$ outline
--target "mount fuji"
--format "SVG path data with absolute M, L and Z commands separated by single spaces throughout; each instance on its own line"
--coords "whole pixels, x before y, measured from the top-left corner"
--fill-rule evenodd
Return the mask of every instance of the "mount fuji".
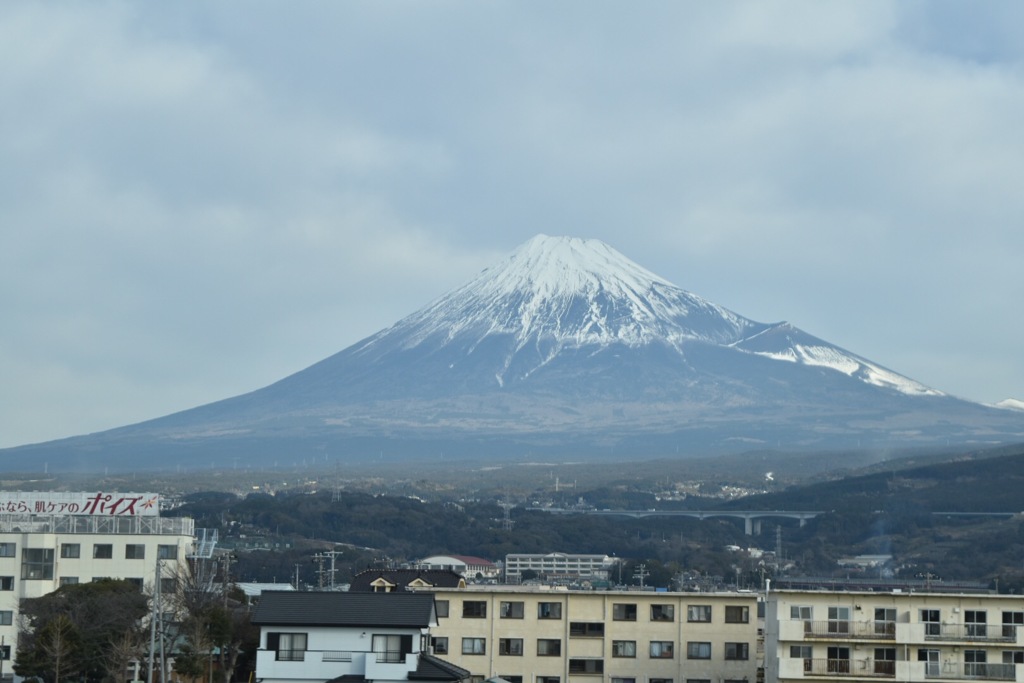
M 392 460 L 436 457 L 439 453 L 486 458 L 537 455 L 631 459 L 720 453 L 759 448 L 810 449 L 911 447 L 956 444 L 992 444 L 1024 441 L 1024 412 L 984 406 L 947 395 L 785 323 L 758 323 L 681 289 L 599 241 L 540 235 L 526 242 L 503 261 L 399 322 L 308 368 L 257 391 L 138 424 L 95 434 L 0 451 L 2 462 L 23 462 L 26 456 L 82 470 L 103 466 L 145 468 L 204 464 L 244 457 L 248 463 L 292 462 L 324 456 L 353 461 L 386 453 Z

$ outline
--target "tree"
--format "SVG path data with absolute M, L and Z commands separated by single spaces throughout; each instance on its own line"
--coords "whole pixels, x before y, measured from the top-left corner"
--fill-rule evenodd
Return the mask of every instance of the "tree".
M 124 580 L 101 580 L 85 584 L 66 585 L 42 597 L 22 600 L 20 604 L 21 621 L 15 672 L 18 676 L 39 678 L 47 683 L 57 683 L 71 677 L 91 683 L 98 683 L 105 678 L 122 678 L 125 659 L 123 654 L 118 654 L 126 642 L 140 642 L 142 635 L 142 621 L 149 611 L 147 600 L 136 585 Z

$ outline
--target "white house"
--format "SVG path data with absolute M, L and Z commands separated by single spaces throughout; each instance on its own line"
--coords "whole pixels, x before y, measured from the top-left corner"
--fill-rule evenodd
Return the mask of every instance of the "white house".
M 251 622 L 261 628 L 261 634 L 256 663 L 256 679 L 266 683 L 282 683 L 366 680 L 378 682 L 423 680 L 451 682 L 469 680 L 469 672 L 433 656 L 430 650 L 430 630 L 437 622 L 433 595 L 408 593 L 263 592 Z

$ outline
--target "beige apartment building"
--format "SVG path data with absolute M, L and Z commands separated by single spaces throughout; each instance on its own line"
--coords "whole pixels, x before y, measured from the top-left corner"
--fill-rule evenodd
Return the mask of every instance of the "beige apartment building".
M 512 683 L 716 683 L 758 680 L 760 657 L 756 593 L 686 593 L 615 591 L 579 591 L 512 586 L 469 587 L 464 589 L 426 589 L 435 594 L 439 625 L 431 631 L 435 654 L 471 672 L 478 681 L 498 676 Z
M 765 665 L 767 681 L 877 681 L 881 680 L 916 681 L 1024 681 L 1024 597 L 1011 595 L 890 592 L 785 591 L 770 592 L 765 605 Z

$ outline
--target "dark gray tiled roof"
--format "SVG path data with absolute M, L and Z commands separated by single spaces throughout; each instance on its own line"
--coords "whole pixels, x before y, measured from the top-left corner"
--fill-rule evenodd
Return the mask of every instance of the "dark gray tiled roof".
M 418 579 L 424 582 L 430 587 L 459 588 L 464 578 L 452 570 L 402 569 L 368 569 L 361 572 L 354 577 L 350 585 L 350 592 L 374 591 L 373 582 L 380 578 L 396 586 L 395 591 L 405 590 L 407 586 Z
M 430 626 L 433 613 L 434 598 L 432 594 L 418 593 L 375 593 L 270 591 L 263 593 L 252 617 L 252 623 L 256 625 L 319 626 L 358 626 L 407 627 L 421 628 Z
M 470 679 L 471 672 L 467 670 L 429 654 L 421 653 L 418 659 L 417 669 L 408 675 L 409 680 L 450 681 L 461 681 Z

